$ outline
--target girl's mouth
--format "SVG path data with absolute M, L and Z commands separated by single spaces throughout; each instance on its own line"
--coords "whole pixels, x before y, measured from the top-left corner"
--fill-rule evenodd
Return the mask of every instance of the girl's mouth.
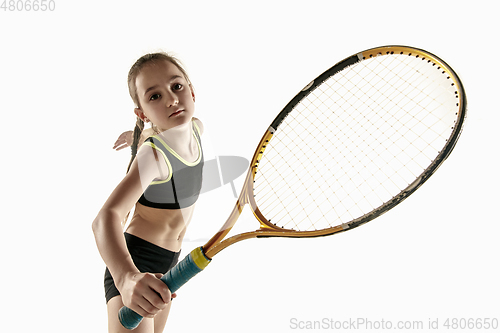
M 170 115 L 169 117 L 173 117 L 177 116 L 183 112 L 185 110 L 179 110 L 175 112 Z

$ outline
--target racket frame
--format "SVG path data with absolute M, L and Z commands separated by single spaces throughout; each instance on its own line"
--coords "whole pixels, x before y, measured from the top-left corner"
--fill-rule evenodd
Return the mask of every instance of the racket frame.
M 320 75 L 303 88 L 283 109 L 276 117 L 264 134 L 256 149 L 250 164 L 241 193 L 228 219 L 222 227 L 203 247 L 203 251 L 207 258 L 212 259 L 214 255 L 231 245 L 242 240 L 259 237 L 314 237 L 330 235 L 355 228 L 376 218 L 400 203 L 419 188 L 438 168 L 451 153 L 461 133 L 466 116 L 466 96 L 461 80 L 451 67 L 437 56 L 424 50 L 411 47 L 397 45 L 395 46 L 386 46 L 369 49 L 344 59 Z M 253 188 L 254 179 L 258 171 L 259 163 L 266 148 L 279 126 L 296 105 L 310 94 L 315 88 L 340 71 L 363 60 L 392 54 L 412 56 L 431 63 L 446 74 L 451 81 L 451 85 L 455 86 L 458 110 L 457 115 L 457 120 L 447 144 L 434 160 L 419 177 L 396 196 L 370 212 L 351 221 L 329 228 L 311 231 L 299 231 L 282 228 L 271 223 L 260 211 L 254 197 Z M 260 224 L 260 228 L 254 231 L 247 232 L 224 239 L 235 224 L 247 203 Z

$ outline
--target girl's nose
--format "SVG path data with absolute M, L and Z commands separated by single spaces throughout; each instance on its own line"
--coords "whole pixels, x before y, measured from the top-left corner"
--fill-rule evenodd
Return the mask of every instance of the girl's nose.
M 166 100 L 167 107 L 169 107 L 177 105 L 179 101 L 176 95 L 172 93 L 171 92 L 168 96 Z

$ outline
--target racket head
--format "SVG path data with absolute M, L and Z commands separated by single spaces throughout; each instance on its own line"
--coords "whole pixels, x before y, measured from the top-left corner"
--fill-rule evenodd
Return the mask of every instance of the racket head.
M 264 135 L 252 159 L 244 191 L 244 195 L 261 226 L 255 233 L 257 237 L 281 236 L 286 237 L 307 237 L 324 236 L 351 229 L 370 221 L 394 207 L 408 197 L 428 179 L 451 153 L 460 135 L 466 115 L 466 96 L 461 80 L 451 67 L 438 57 L 424 50 L 405 46 L 384 46 L 363 51 L 341 61 L 320 75 L 297 94 L 276 117 Z

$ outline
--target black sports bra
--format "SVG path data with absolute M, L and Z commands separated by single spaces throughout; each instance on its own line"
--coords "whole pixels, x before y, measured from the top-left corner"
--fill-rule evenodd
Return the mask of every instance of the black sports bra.
M 202 173 L 204 162 L 202 146 L 198 127 L 193 120 L 193 134 L 197 142 L 199 150 L 199 156 L 197 160 L 191 163 L 185 160 L 180 156 L 163 141 L 160 136 L 156 135 L 149 138 L 143 144 L 148 145 L 157 150 L 164 158 L 170 171 L 167 179 L 152 182 L 143 193 L 138 202 L 145 206 L 163 209 L 179 209 L 188 207 L 192 205 L 197 201 L 202 185 Z

